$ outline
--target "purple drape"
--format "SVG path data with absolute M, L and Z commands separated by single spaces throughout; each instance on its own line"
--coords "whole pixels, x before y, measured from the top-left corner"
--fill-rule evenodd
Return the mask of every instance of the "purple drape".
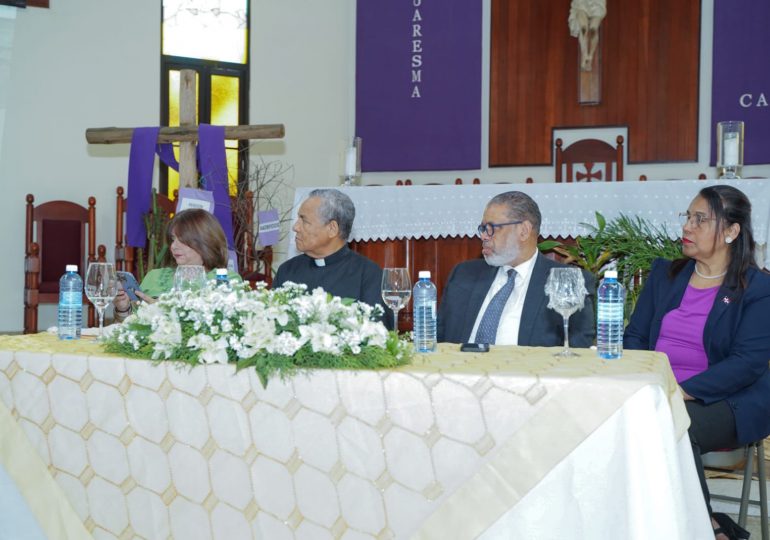
M 128 246 L 141 247 L 146 246 L 147 236 L 143 216 L 150 211 L 153 171 L 157 138 L 160 127 L 140 127 L 133 130 L 129 161 L 127 193 L 128 201 L 126 212 L 126 242 Z
M 198 161 L 202 187 L 213 192 L 215 204 L 214 214 L 218 219 L 224 231 L 230 249 L 234 249 L 231 203 L 229 192 L 229 183 L 225 148 L 224 127 L 201 124 L 199 128 Z

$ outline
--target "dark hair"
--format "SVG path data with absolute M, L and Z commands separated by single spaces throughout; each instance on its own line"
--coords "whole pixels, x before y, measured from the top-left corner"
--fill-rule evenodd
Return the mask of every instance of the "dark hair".
M 202 258 L 204 267 L 209 271 L 216 268 L 227 267 L 228 251 L 227 241 L 223 229 L 215 216 L 203 209 L 189 209 L 177 213 L 169 223 L 167 229 L 167 238 L 170 247 L 172 240 L 172 234 L 180 241 L 196 251 Z
M 746 288 L 746 273 L 749 268 L 756 267 L 755 252 L 755 244 L 751 222 L 751 203 L 744 193 L 730 185 L 716 185 L 701 189 L 698 196 L 702 197 L 707 203 L 716 220 L 716 236 L 725 229 L 733 224 L 737 224 L 741 227 L 739 233 L 729 245 L 729 262 L 723 284 L 727 287 L 739 290 Z M 691 259 L 684 257 L 673 262 L 670 273 L 672 277 L 679 273 Z
M 318 217 L 325 224 L 336 221 L 339 229 L 339 237 L 343 240 L 347 240 L 351 231 L 355 216 L 355 208 L 353 203 L 349 196 L 336 189 L 315 189 L 309 193 L 308 198 L 313 197 L 318 197 L 322 201 L 317 210 Z
M 537 236 L 540 232 L 541 220 L 541 214 L 538 205 L 531 197 L 524 193 L 519 191 L 509 191 L 497 195 L 488 202 L 487 206 L 494 204 L 502 205 L 507 207 L 507 213 L 510 219 L 515 220 L 526 220 L 531 223 Z

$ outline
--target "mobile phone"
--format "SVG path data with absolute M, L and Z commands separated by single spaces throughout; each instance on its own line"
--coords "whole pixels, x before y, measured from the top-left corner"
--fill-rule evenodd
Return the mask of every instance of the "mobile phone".
M 460 351 L 465 352 L 489 352 L 490 348 L 489 343 L 463 343 L 460 348 Z
M 131 301 L 139 301 L 140 299 L 135 293 L 137 290 L 141 292 L 140 286 L 135 277 L 132 273 L 124 271 L 117 271 L 117 276 L 124 290 L 128 295 Z

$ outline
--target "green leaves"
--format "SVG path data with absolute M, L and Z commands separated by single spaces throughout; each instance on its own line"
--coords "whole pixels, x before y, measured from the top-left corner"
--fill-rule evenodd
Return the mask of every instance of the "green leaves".
M 599 282 L 605 267 L 614 261 L 618 271 L 619 279 L 624 285 L 627 291 L 626 317 L 632 312 L 641 289 L 641 285 L 649 272 L 653 260 L 659 257 L 670 259 L 681 257 L 681 244 L 679 239 L 671 239 L 665 227 L 660 228 L 655 226 L 638 216 L 631 217 L 622 215 L 608 222 L 601 213 L 596 212 L 596 225 L 581 223 L 591 231 L 588 235 L 575 237 L 574 244 L 551 241 L 542 242 L 539 247 L 543 251 L 547 251 L 542 246 L 547 244 L 551 249 L 564 257 L 566 263 L 578 266 L 592 273 Z
M 313 352 L 309 345 L 305 345 L 292 356 L 264 353 L 258 354 L 249 358 L 240 360 L 236 364 L 237 370 L 253 367 L 256 371 L 262 385 L 266 388 L 270 378 L 278 375 L 283 379 L 304 370 L 313 369 L 369 370 L 386 369 L 408 364 L 411 359 L 413 352 L 409 343 L 399 339 L 397 333 L 390 331 L 388 337 L 385 348 L 370 346 L 364 346 L 359 354 L 345 353 L 339 356 L 328 353 Z

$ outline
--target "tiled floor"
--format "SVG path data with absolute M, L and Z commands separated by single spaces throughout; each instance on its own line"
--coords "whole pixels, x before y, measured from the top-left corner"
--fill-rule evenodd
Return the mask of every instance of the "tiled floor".
M 716 493 L 740 497 L 742 481 L 718 478 L 708 478 L 709 489 L 712 494 Z M 751 533 L 751 540 L 761 540 L 761 527 L 760 510 L 757 505 L 749 505 L 747 521 L 745 528 Z M 738 519 L 739 505 L 740 504 L 713 500 L 712 503 L 712 509 L 717 512 L 723 512 L 729 514 L 737 523 Z M 759 500 L 758 485 L 757 480 L 752 483 L 751 500 Z

